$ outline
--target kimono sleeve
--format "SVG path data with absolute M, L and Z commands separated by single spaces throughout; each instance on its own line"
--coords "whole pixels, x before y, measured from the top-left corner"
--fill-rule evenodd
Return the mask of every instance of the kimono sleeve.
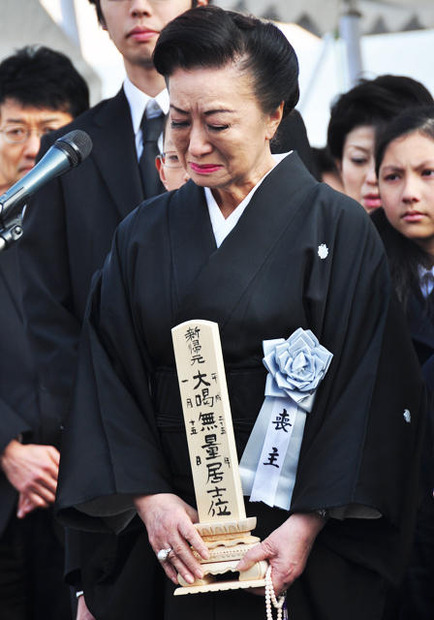
M 65 428 L 60 468 L 57 504 L 60 518 L 68 525 L 82 529 L 109 529 L 121 530 L 135 514 L 133 499 L 134 495 L 167 492 L 172 491 L 165 461 L 161 452 L 149 389 L 150 365 L 146 350 L 136 331 L 131 309 L 128 272 L 130 265 L 120 237 L 129 237 L 118 231 L 103 270 L 94 279 L 80 344 L 77 382 L 71 411 Z

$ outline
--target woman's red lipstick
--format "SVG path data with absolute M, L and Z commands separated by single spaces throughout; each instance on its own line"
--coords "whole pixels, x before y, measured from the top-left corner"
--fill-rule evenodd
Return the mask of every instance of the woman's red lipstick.
M 221 169 L 222 166 L 217 164 L 198 164 L 190 161 L 189 165 L 192 171 L 199 174 L 210 174 L 217 171 Z

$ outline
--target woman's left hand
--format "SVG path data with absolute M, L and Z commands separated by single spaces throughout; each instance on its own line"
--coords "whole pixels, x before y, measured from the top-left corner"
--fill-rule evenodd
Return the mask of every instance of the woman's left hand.
M 272 581 L 276 596 L 286 590 L 303 572 L 310 552 L 317 535 L 325 525 L 325 519 L 315 513 L 297 513 L 290 516 L 280 527 L 275 530 L 264 540 L 248 552 L 237 565 L 236 570 L 242 571 L 247 570 L 257 562 L 267 560 L 272 568 Z M 264 589 L 255 591 L 263 595 Z
M 203 560 L 209 557 L 208 549 L 194 526 L 198 519 L 196 510 L 174 494 L 162 493 L 161 494 L 137 496 L 134 501 L 139 515 L 146 527 L 150 543 L 157 557 L 160 550 L 170 549 L 170 553 L 167 559 L 160 563 L 167 576 L 177 585 L 179 573 L 188 584 L 203 577 L 203 573 L 200 563 L 193 553 L 192 548 Z

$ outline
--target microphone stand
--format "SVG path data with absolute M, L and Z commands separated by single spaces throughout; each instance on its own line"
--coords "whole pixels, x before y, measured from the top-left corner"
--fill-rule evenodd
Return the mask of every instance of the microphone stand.
M 22 222 L 23 215 L 23 211 L 16 214 L 12 214 L 4 220 L 1 216 L 1 211 L 0 214 L 0 219 L 2 228 L 0 228 L 0 252 L 7 249 L 21 237 L 23 233 Z
M 0 251 L 6 249 L 23 235 L 22 220 L 27 199 L 45 183 L 75 167 L 79 164 L 90 154 L 92 147 L 92 141 L 86 132 L 79 130 L 74 130 L 59 138 L 55 142 L 35 166 L 23 177 L 13 185 L 0 198 Z

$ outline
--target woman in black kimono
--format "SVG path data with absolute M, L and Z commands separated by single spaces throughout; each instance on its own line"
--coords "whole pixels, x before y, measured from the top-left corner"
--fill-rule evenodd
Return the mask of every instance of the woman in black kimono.
M 383 204 L 383 208 L 372 216 L 385 245 L 391 268 L 392 281 L 405 311 L 413 342 L 428 390 L 430 402 L 428 428 L 424 457 L 422 463 L 423 498 L 419 510 L 412 559 L 399 593 L 398 609 L 393 617 L 400 620 L 429 620 L 433 617 L 434 601 L 433 585 L 434 579 L 434 412 L 434 202 L 434 105 L 405 112 L 390 123 L 378 138 L 376 165 Z
M 245 613 L 252 620 L 264 619 L 264 599 L 244 591 L 172 597 L 177 572 L 188 582 L 202 574 L 191 546 L 203 557 L 207 551 L 193 524 L 197 516 L 170 329 L 193 316 L 219 323 L 238 452 L 242 454 L 263 401 L 266 371 L 262 363 L 262 341 L 289 337 L 299 328 L 310 331 L 334 357 L 306 420 L 290 510 L 246 500 L 246 513 L 259 517 L 257 533 L 263 541 L 240 561 L 240 571 L 262 558 L 270 562 L 275 593 L 288 589 L 287 604 L 292 620 L 381 618 L 387 586 L 399 576 L 406 558 L 413 519 L 420 436 L 421 383 L 416 361 L 392 296 L 386 256 L 368 217 L 358 204 L 313 179 L 294 152 L 273 158 L 269 145 L 282 117 L 292 111 L 298 100 L 298 68 L 295 53 L 283 35 L 272 25 L 211 6 L 182 14 L 162 31 L 155 51 L 155 66 L 167 78 L 171 101 L 170 115 L 176 151 L 191 180 L 182 188 L 144 203 L 119 227 L 104 269 L 95 280 L 83 335 L 77 387 L 62 454 L 58 504 L 63 520 L 74 527 L 121 530 L 137 512 L 145 525 L 154 554 L 170 547 L 170 556 L 160 563 L 166 574 L 165 620 L 194 618 L 231 619 Z

